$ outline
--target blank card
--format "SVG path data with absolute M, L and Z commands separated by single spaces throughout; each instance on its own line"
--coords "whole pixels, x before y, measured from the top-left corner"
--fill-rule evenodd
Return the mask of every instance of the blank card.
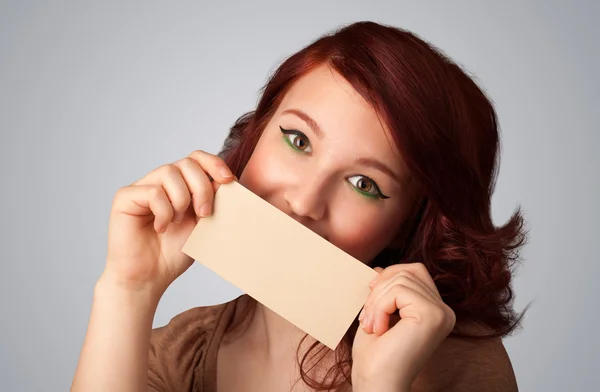
M 215 195 L 214 212 L 210 217 L 201 218 L 181 250 L 325 345 L 334 350 L 363 306 L 370 291 L 368 284 L 378 274 L 372 269 L 335 246 L 234 181 L 220 186 Z

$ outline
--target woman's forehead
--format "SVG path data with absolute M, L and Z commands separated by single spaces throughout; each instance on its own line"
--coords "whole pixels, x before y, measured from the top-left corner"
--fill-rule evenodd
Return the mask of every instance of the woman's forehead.
M 399 154 L 390 131 L 380 118 L 374 108 L 340 75 L 329 67 L 321 65 L 300 78 L 291 86 L 278 108 L 276 116 L 288 119 L 293 123 L 309 124 L 313 122 L 327 141 L 334 142 L 341 148 L 348 149 L 350 154 L 360 156 L 375 154 L 388 161 L 398 161 Z M 400 161 L 397 169 L 404 166 Z
M 355 121 L 370 122 L 379 126 L 376 112 L 352 86 L 340 75 L 334 70 L 326 66 L 320 66 L 299 78 L 290 88 L 284 98 L 281 106 L 301 105 L 307 110 L 312 111 L 315 116 L 318 114 L 329 117 L 339 115 L 351 122 Z

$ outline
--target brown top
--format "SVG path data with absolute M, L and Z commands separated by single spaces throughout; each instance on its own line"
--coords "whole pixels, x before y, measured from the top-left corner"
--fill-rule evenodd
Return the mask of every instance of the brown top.
M 227 321 L 234 315 L 236 300 L 213 306 L 192 308 L 174 317 L 167 325 L 157 328 L 152 331 L 149 356 L 149 392 L 216 392 L 216 367 L 219 344 L 224 334 Z
M 225 329 L 235 312 L 237 300 L 218 305 L 193 308 L 177 315 L 166 325 L 152 331 L 149 356 L 149 392 L 217 392 L 217 357 L 220 343 L 224 335 Z M 488 341 L 469 341 L 454 339 L 446 339 L 421 372 L 414 384 L 412 390 L 421 392 L 440 391 L 514 392 L 518 390 L 510 360 L 500 340 Z M 338 392 L 348 392 L 351 388 L 343 388 Z

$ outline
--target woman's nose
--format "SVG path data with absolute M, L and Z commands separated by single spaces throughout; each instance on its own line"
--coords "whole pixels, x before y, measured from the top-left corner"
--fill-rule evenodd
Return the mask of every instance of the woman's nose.
M 308 181 L 301 185 L 290 187 L 286 190 L 284 198 L 288 205 L 291 214 L 297 218 L 312 219 L 310 220 L 318 221 L 323 219 L 327 211 L 325 193 L 322 185 L 313 180 L 314 181 Z

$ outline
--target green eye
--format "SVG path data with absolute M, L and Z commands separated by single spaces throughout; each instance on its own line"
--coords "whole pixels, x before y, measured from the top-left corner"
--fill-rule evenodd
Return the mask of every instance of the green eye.
M 356 191 L 362 195 L 372 198 L 386 199 L 390 197 L 383 194 L 376 183 L 368 177 L 360 175 L 347 178 L 349 182 Z
M 308 138 L 305 134 L 299 131 L 295 130 L 289 130 L 285 129 L 280 126 L 280 130 L 284 135 L 284 139 L 289 146 L 295 150 L 302 152 L 308 153 L 312 153 L 312 147 Z

